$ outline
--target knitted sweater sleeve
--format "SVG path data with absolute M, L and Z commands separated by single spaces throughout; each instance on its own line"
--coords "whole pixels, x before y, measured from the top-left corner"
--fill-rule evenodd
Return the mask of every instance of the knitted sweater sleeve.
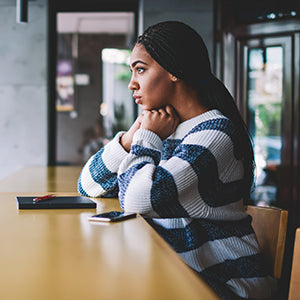
M 120 164 L 123 160 L 128 154 L 120 144 L 119 141 L 120 137 L 123 133 L 122 131 L 116 135 L 114 139 L 101 149 L 89 159 L 83 168 L 79 177 L 77 186 L 79 194 L 86 196 L 93 197 L 105 196 L 108 197 L 118 197 L 118 187 L 117 172 Z
M 135 133 L 130 154 L 122 161 L 118 173 L 120 206 L 126 211 L 136 212 L 148 217 L 171 218 L 185 217 L 219 219 L 225 220 L 240 219 L 246 216 L 242 209 L 243 203 L 241 199 L 242 192 L 243 168 L 241 161 L 235 158 L 233 143 L 229 135 L 221 130 L 196 130 L 188 134 L 179 144 L 168 159 L 161 159 L 163 144 L 159 137 L 153 132 L 144 129 L 140 129 Z

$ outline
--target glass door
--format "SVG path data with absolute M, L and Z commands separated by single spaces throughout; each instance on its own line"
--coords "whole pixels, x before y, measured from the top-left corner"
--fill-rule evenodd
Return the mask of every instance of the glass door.
M 291 60 L 289 54 L 290 40 L 287 38 L 266 38 L 249 40 L 243 45 L 244 49 L 244 84 L 245 88 L 244 93 L 244 98 L 246 101 L 245 112 L 248 127 L 253 139 L 253 143 L 256 167 L 255 174 L 255 185 L 251 197 L 252 202 L 256 205 L 261 206 L 282 206 L 282 196 L 288 197 L 288 193 L 286 193 L 285 174 L 290 171 L 291 159 L 291 118 L 290 81 Z
M 130 70 L 125 61 L 130 52 L 119 50 L 131 48 L 134 39 L 135 29 L 135 12 L 61 12 L 57 13 L 57 28 L 56 83 L 55 105 L 56 111 L 56 147 L 55 151 L 56 165 L 82 165 L 106 143 L 113 137 L 117 130 L 127 130 L 135 119 L 134 102 L 128 87 Z M 108 54 L 103 58 L 103 52 Z M 109 94 L 107 91 L 114 91 Z
M 256 168 L 256 188 L 252 194 L 252 198 L 256 205 L 271 205 L 275 203 L 277 198 L 278 184 L 278 174 L 277 170 L 281 163 L 281 153 L 282 141 L 281 137 L 282 111 L 283 96 L 282 92 L 283 82 L 283 50 L 281 46 L 270 46 L 272 47 L 255 48 L 249 49 L 248 56 L 248 65 L 247 78 L 248 86 L 247 91 L 248 127 L 253 138 L 254 149 Z

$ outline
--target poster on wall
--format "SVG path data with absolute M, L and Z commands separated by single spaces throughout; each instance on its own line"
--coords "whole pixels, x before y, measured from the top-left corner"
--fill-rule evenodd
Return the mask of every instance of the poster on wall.
M 72 60 L 60 59 L 57 63 L 56 86 L 56 111 L 74 111 L 74 86 L 73 65 Z

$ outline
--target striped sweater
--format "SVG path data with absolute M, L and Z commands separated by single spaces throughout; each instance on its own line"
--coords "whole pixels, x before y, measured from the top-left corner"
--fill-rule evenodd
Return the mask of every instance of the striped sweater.
M 239 299 L 243 298 L 264 299 L 270 297 L 270 288 L 269 284 L 254 232 L 251 226 L 251 217 L 245 213 L 242 200 L 243 184 L 243 166 L 237 144 L 239 136 L 232 123 L 217 110 L 212 110 L 181 123 L 170 137 L 162 142 L 156 134 L 148 130 L 140 129 L 134 135 L 130 153 L 126 152 L 119 143 L 121 132 L 108 144 L 88 160 L 78 180 L 78 190 L 80 194 L 95 197 L 101 196 L 114 197 L 118 196 L 123 211 L 140 213 L 176 251 L 189 266 L 206 280 L 223 299 Z

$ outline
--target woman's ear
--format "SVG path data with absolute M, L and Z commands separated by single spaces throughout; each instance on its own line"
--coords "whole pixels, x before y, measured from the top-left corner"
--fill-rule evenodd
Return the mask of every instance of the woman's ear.
M 171 80 L 174 82 L 180 81 L 179 80 L 176 76 L 172 75 L 171 74 Z

